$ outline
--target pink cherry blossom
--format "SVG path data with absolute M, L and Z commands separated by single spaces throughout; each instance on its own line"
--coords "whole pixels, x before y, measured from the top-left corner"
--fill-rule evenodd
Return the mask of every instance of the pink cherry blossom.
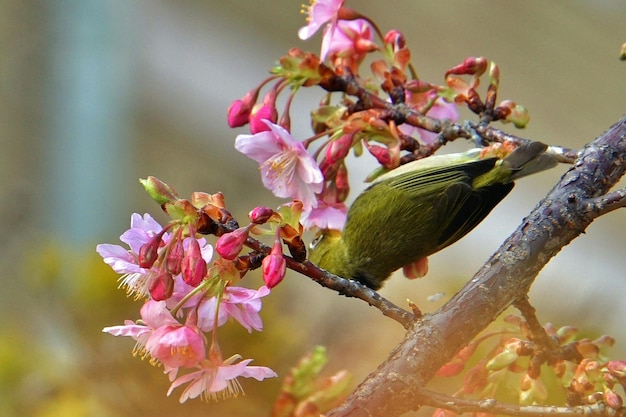
M 356 73 L 358 63 L 364 58 L 367 53 L 378 49 L 378 46 L 373 42 L 374 36 L 372 27 L 365 19 L 357 19 L 355 20 L 339 20 L 334 31 L 331 31 L 331 26 L 327 26 L 324 31 L 324 36 L 322 42 L 321 53 L 320 57 L 322 61 L 328 57 L 331 59 L 341 59 L 343 65 L 348 65 Z
M 261 299 L 270 293 L 269 287 L 263 286 L 257 290 L 240 287 L 228 286 L 225 290 L 222 296 L 218 312 L 217 325 L 222 326 L 231 316 L 250 332 L 253 330 L 260 331 L 264 328 L 259 314 L 262 306 Z M 212 297 L 201 301 L 198 307 L 198 327 L 202 330 L 206 332 L 212 331 L 214 327 L 217 302 L 217 297 Z
M 108 244 L 98 244 L 96 250 L 107 264 L 116 272 L 123 275 L 120 278 L 120 287 L 124 287 L 129 295 L 134 295 L 137 299 L 145 297 L 152 293 L 168 295 L 171 276 L 167 265 L 152 264 L 151 268 L 142 268 L 139 264 L 139 254 L 143 245 L 155 241 L 155 237 L 162 233 L 161 246 L 167 245 L 171 239 L 171 235 L 163 232 L 163 227 L 148 214 L 141 215 L 134 213 L 131 217 L 131 228 L 121 235 L 120 240 L 128 245 L 130 250 L 120 245 Z M 207 264 L 213 256 L 213 247 L 207 243 L 205 238 L 196 239 L 202 257 Z M 191 238 L 186 238 L 183 243 L 185 253 L 189 251 Z
M 131 337 L 137 341 L 133 352 L 143 357 L 150 355 L 146 348 L 146 344 L 154 331 L 161 326 L 180 325 L 178 321 L 172 317 L 166 307 L 165 302 L 160 301 L 149 300 L 141 307 L 140 313 L 143 321 L 136 323 L 127 319 L 123 325 L 105 327 L 102 331 L 110 334 L 114 336 L 126 336 Z
M 157 328 L 150 336 L 146 342 L 145 347 L 152 357 L 158 360 L 169 367 L 193 367 L 205 359 L 205 345 L 203 337 L 198 328 L 194 326 L 183 325 L 178 324 L 174 325 L 168 325 Z
M 120 280 L 120 286 L 125 287 L 129 295 L 135 294 L 136 298 L 141 298 L 147 296 L 151 285 L 158 274 L 158 269 L 154 266 L 150 268 L 143 268 L 139 266 L 139 253 L 144 245 L 150 242 L 157 235 L 162 232 L 163 227 L 148 214 L 141 215 L 134 213 L 131 217 L 131 228 L 121 235 L 120 240 L 125 243 L 130 247 L 130 251 L 120 245 L 106 244 L 101 244 L 97 245 L 96 250 L 107 264 L 117 273 L 123 274 Z M 162 242 L 169 241 L 169 234 L 163 234 Z
M 315 227 L 322 229 L 329 229 L 342 230 L 347 218 L 347 206 L 343 203 L 339 203 L 329 204 L 320 199 L 317 206 L 309 211 L 303 213 L 301 220 L 302 224 L 308 229 Z
M 312 0 L 310 6 L 306 6 L 302 9 L 307 12 L 307 25 L 299 29 L 298 36 L 303 40 L 310 39 L 325 23 L 330 23 L 332 27 L 336 25 L 338 14 L 343 5 L 344 0 Z
M 278 376 L 275 372 L 269 368 L 258 366 L 247 366 L 253 359 L 248 359 L 235 363 L 242 358 L 238 355 L 235 355 L 224 361 L 220 360 L 214 361 L 206 360 L 198 367 L 200 370 L 189 373 L 179 377 L 171 384 L 167 394 L 169 396 L 175 388 L 187 383 L 190 383 L 184 390 L 179 400 L 182 403 L 189 399 L 200 397 L 206 400 L 215 400 L 228 398 L 237 396 L 244 391 L 237 380 L 238 377 L 253 378 L 259 381 L 268 378 Z
M 133 352 L 143 357 L 148 357 L 165 365 L 168 369 L 182 367 L 193 367 L 199 364 L 206 356 L 204 339 L 200 331 L 196 326 L 180 324 L 171 314 L 164 301 L 149 300 L 140 309 L 141 322 L 135 323 L 131 321 L 125 321 L 125 325 L 106 327 L 102 331 L 117 336 L 129 336 L 138 341 Z
M 308 209 L 316 205 L 315 193 L 321 192 L 323 185 L 323 176 L 316 162 L 304 147 L 302 143 L 293 139 L 288 131 L 281 127 L 268 121 L 264 121 L 271 130 L 251 135 L 238 135 L 235 142 L 236 149 L 260 164 L 262 180 L 266 188 L 270 189 L 277 197 L 294 199 L 302 201 L 304 208 Z

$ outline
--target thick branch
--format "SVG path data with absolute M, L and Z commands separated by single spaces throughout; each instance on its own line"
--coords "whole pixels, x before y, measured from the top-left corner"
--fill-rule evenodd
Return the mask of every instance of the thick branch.
M 537 206 L 466 286 L 438 311 L 421 319 L 410 329 L 405 338 L 392 352 L 387 360 L 361 384 L 342 406 L 330 412 L 327 416 L 389 416 L 397 416 L 420 406 L 415 397 L 443 364 L 447 363 L 460 348 L 464 346 L 515 301 L 526 296 L 536 276 L 549 260 L 586 229 L 594 218 L 585 214 L 588 201 L 605 194 L 624 175 L 626 152 L 626 117 L 584 148 L 577 163 L 564 174 L 560 181 Z

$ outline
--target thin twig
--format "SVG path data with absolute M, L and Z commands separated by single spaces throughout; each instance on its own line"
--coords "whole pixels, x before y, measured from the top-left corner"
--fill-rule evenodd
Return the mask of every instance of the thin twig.
M 323 286 L 336 291 L 341 295 L 348 297 L 357 298 L 380 310 L 382 314 L 398 322 L 407 330 L 419 317 L 413 313 L 401 308 L 385 298 L 375 291 L 358 282 L 342 278 L 321 269 L 309 261 L 299 262 L 287 255 L 283 255 L 287 263 L 287 267 L 308 277 Z M 271 248 L 255 238 L 249 237 L 246 241 L 246 245 L 255 251 L 267 255 L 271 252 Z
M 476 413 L 480 413 L 499 414 L 520 417 L 556 416 L 561 417 L 600 416 L 610 416 L 621 415 L 624 410 L 616 410 L 609 408 L 603 401 L 592 405 L 570 407 L 548 406 L 541 406 L 537 405 L 527 406 L 508 404 L 498 402 L 494 399 L 488 399 L 476 400 L 453 397 L 426 389 L 415 390 L 416 400 L 423 405 L 440 408 L 452 411 L 458 414 L 471 412 Z

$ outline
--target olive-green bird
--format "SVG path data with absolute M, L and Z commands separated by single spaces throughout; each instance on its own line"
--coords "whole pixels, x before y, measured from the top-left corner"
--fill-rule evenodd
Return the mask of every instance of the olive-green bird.
M 392 272 L 423 259 L 457 241 L 479 224 L 488 214 L 513 188 L 515 179 L 556 166 L 557 161 L 545 151 L 548 146 L 539 142 L 532 142 L 519 147 L 503 159 L 495 157 L 481 158 L 480 148 L 463 153 L 434 156 L 415 161 L 401 166 L 381 176 L 355 200 L 349 210 L 343 232 L 325 231 L 313 243 L 309 259 L 322 268 L 344 278 L 357 280 L 373 289 L 379 289 Z

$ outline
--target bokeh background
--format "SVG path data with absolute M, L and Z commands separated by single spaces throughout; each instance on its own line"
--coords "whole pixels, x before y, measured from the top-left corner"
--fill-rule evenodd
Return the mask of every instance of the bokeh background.
M 320 35 L 305 43 L 297 38 L 297 29 L 304 24 L 299 0 L 256 0 L 106 1 L 84 0 L 36 1 L 0 0 L 0 271 L 0 416 L 267 415 L 280 381 L 258 382 L 242 381 L 247 397 L 212 405 L 197 401 L 179 406 L 177 393 L 166 399 L 167 381 L 160 371 L 129 355 L 134 342 L 100 333 L 102 327 L 137 318 L 138 306 L 116 289 L 115 277 L 93 252 L 98 242 L 115 242 L 128 225 L 131 212 L 150 212 L 161 221 L 165 219 L 136 181 L 151 174 L 171 183 L 184 197 L 193 191 L 224 192 L 231 211 L 242 219 L 254 205 L 281 203 L 261 187 L 256 164 L 233 150 L 234 136 L 247 130 L 229 130 L 225 122 L 226 107 L 258 83 L 277 59 L 293 45 L 318 52 Z M 626 114 L 626 64 L 617 60 L 619 46 L 626 41 L 626 5 L 622 0 L 472 1 L 364 0 L 347 4 L 374 18 L 383 30 L 402 29 L 412 51 L 414 63 L 423 79 L 442 83 L 444 71 L 471 55 L 482 55 L 498 62 L 501 70 L 500 98 L 510 98 L 529 107 L 532 120 L 521 136 L 578 149 Z M 221 335 L 224 351 L 255 358 L 254 364 L 270 366 L 283 376 L 300 355 L 321 343 L 329 347 L 329 372 L 347 368 L 355 374 L 355 383 L 374 370 L 404 335 L 401 328 L 361 302 L 340 297 L 293 273 L 264 301 L 265 332 L 251 335 L 234 328 Z M 623 328 L 626 260 L 623 254 L 626 219 L 621 211 L 602 217 L 543 270 L 530 294 L 542 320 L 578 326 L 591 336 L 606 333 L 618 340 L 613 355 L 625 357 L 626 338 Z M 559 168 L 523 181 L 477 230 L 454 246 L 432 257 L 429 278 L 415 283 L 396 277 L 381 292 L 402 306 L 409 297 L 427 312 L 436 309 L 463 285 L 567 168 Z M 320 96 L 314 91 L 299 95 L 292 116 L 296 137 L 308 137 L 307 114 Z M 372 162 L 364 159 L 352 171 L 355 181 L 372 168 Z M 251 276 L 249 286 L 260 286 L 259 276 Z M 438 301 L 427 301 L 430 294 L 445 293 Z M 469 146 L 458 143 L 449 149 L 456 150 Z

